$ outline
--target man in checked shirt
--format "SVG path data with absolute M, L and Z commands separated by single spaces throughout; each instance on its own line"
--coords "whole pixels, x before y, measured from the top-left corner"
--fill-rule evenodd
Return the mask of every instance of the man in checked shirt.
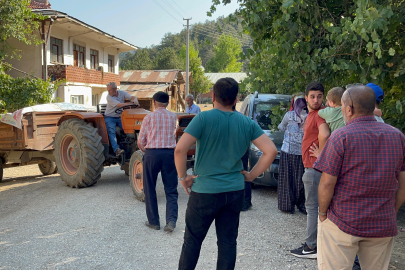
M 164 230 L 170 232 L 174 230 L 178 216 L 178 197 L 177 186 L 178 182 L 176 169 L 174 161 L 174 149 L 176 146 L 176 131 L 178 123 L 178 119 L 175 113 L 166 110 L 169 100 L 168 94 L 160 91 L 154 94 L 153 99 L 155 111 L 149 114 L 144 118 L 139 135 L 138 146 L 144 153 L 143 166 L 143 179 L 145 198 L 146 212 L 148 220 L 144 225 L 156 230 L 160 230 L 160 224 L 156 193 L 156 183 L 159 172 L 161 172 L 164 188 L 166 195 L 166 225 Z
M 315 170 L 323 171 L 318 190 L 319 208 L 318 233 L 318 266 L 320 270 L 329 269 L 351 269 L 357 252 L 362 270 L 371 269 L 375 270 L 388 269 L 393 246 L 393 238 L 397 233 L 396 214 L 405 200 L 405 136 L 397 129 L 383 123 L 377 122 L 373 114 L 376 97 L 374 92 L 369 86 L 359 85 L 347 89 L 342 98 L 342 112 L 346 126 L 337 130 L 332 134 L 314 165 Z

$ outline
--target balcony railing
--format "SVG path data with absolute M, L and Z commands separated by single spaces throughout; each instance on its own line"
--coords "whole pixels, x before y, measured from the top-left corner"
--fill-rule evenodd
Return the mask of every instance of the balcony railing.
M 53 80 L 64 79 L 68 82 L 72 82 L 88 84 L 94 84 L 105 85 L 109 82 L 114 82 L 118 85 L 120 85 L 120 78 L 118 74 L 107 72 L 100 71 L 93 69 L 89 69 L 81 67 L 78 67 L 70 65 L 47 65 L 48 72 L 48 76 Z

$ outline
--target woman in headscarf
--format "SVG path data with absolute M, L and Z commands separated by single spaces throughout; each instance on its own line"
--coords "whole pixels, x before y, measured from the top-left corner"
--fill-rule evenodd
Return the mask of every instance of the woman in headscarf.
M 278 185 L 278 206 L 279 210 L 292 213 L 295 213 L 295 206 L 297 206 L 298 210 L 306 214 L 305 205 L 305 197 L 304 186 L 302 181 L 302 177 L 304 173 L 304 168 L 302 158 L 301 146 L 303 137 L 303 126 L 308 113 L 304 93 L 299 93 L 294 95 L 291 104 L 290 111 L 286 113 L 282 121 L 278 127 L 279 131 L 284 132 L 284 140 L 281 150 Z

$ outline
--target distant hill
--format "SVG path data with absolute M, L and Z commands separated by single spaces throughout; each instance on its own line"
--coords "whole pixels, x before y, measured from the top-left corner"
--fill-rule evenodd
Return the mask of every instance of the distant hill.
M 230 21 L 228 17 L 219 17 L 218 19 L 201 23 L 192 24 L 190 27 L 190 41 L 199 52 L 199 54 L 204 68 L 206 64 L 214 55 L 214 47 L 218 42 L 219 36 L 223 34 L 231 35 L 241 40 L 243 51 L 252 46 L 252 40 L 248 34 L 241 34 L 242 30 L 242 26 L 238 23 Z M 153 62 L 158 52 L 166 48 L 173 48 L 176 53 L 178 54 L 182 47 L 182 46 L 186 44 L 186 30 L 183 30 L 179 33 L 167 33 L 163 36 L 160 44 L 145 48 L 148 52 L 150 58 Z M 129 52 L 119 54 L 120 64 L 120 69 L 127 69 L 130 61 L 134 61 L 134 55 L 137 51 L 133 51 Z M 246 62 L 245 60 L 243 70 L 246 71 Z

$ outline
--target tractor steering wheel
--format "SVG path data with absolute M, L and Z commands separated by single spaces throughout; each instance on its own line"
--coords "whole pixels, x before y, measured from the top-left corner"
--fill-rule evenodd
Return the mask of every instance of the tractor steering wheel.
M 120 114 L 122 113 L 124 109 L 132 108 L 136 108 L 139 106 L 134 104 L 128 104 L 130 105 L 126 105 L 116 109 L 115 112 L 116 114 Z

